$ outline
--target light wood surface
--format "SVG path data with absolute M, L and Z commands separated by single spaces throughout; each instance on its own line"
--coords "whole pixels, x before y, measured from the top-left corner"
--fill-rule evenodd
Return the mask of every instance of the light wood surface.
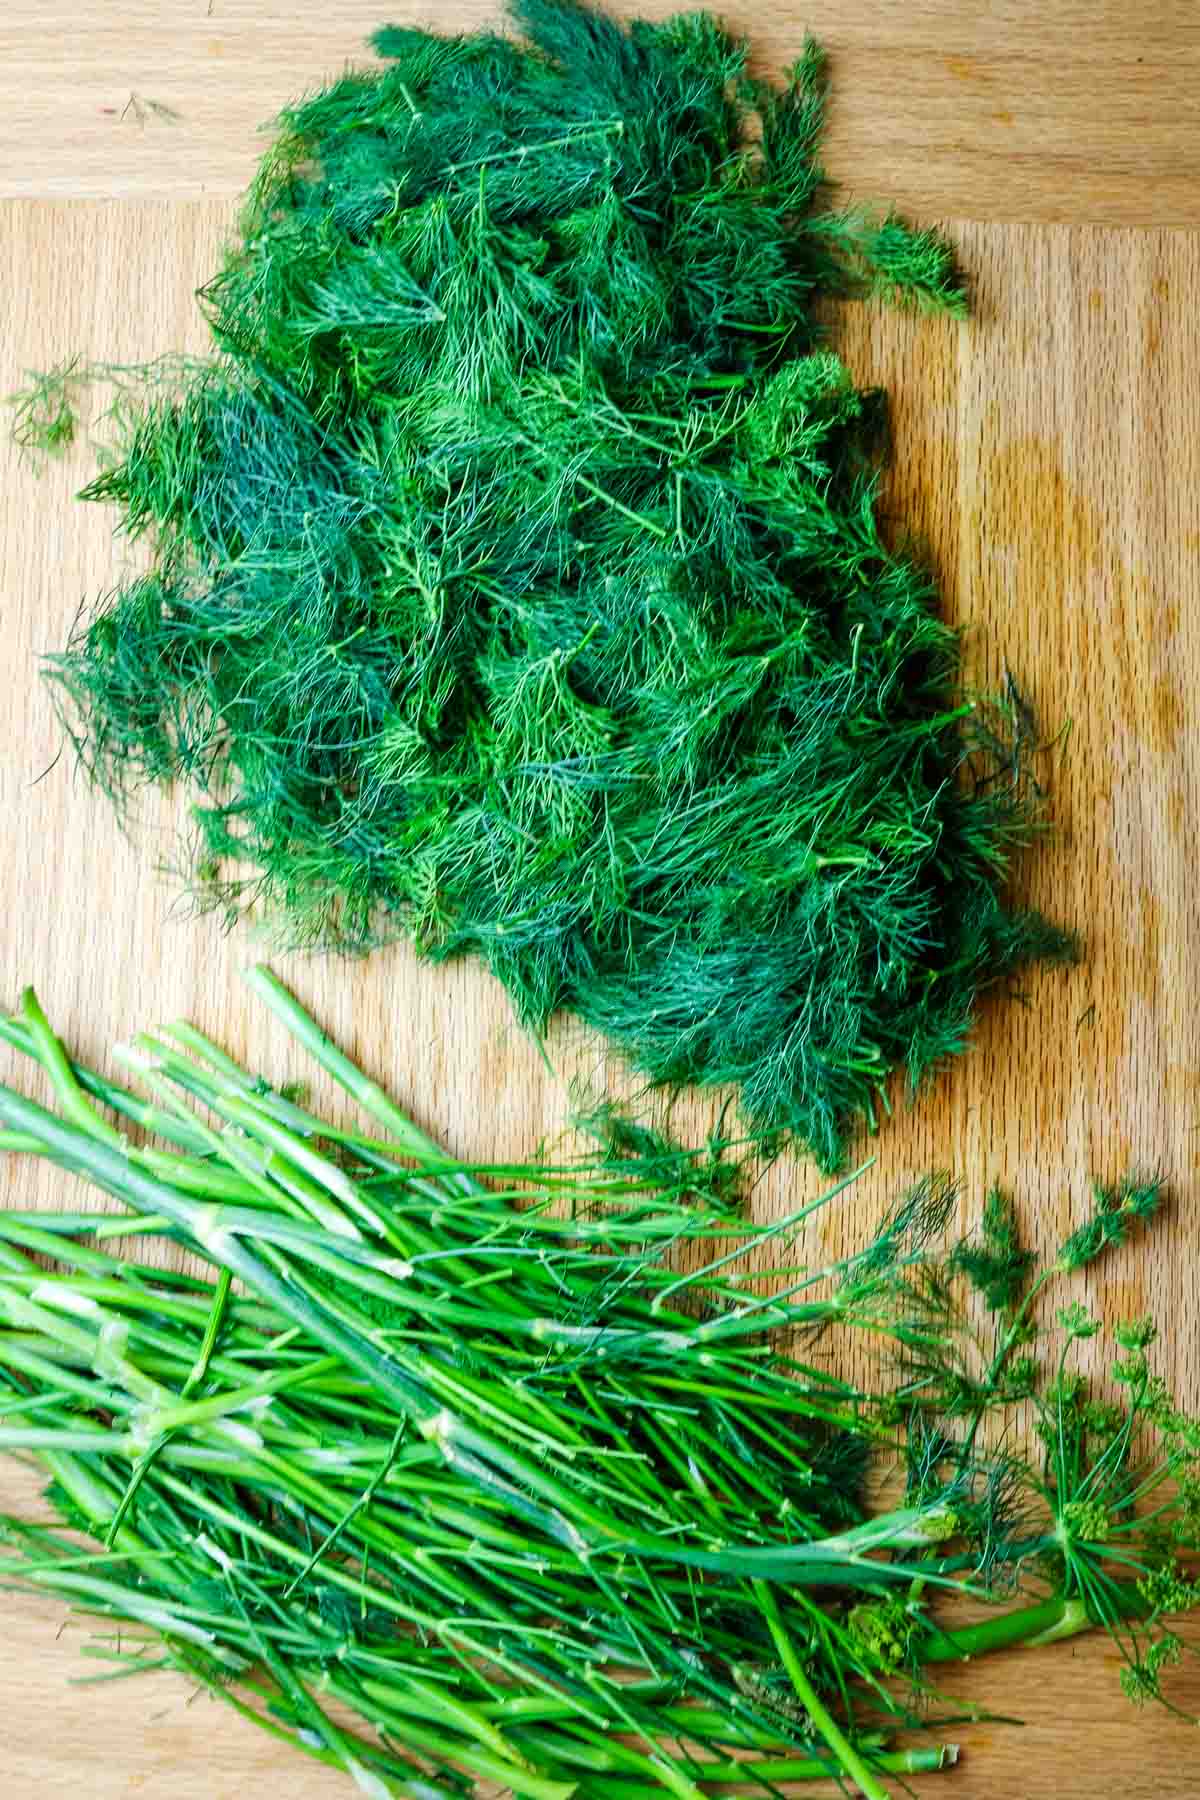
M 1200 222 L 1200 35 L 1193 5 L 846 0 L 799 9 L 790 1 L 767 12 L 755 42 L 776 61 L 796 53 L 809 24 L 837 51 L 833 172 L 948 224 L 976 281 L 976 314 L 966 327 L 847 312 L 836 332 L 858 375 L 892 391 L 897 460 L 887 504 L 930 548 L 982 682 L 1012 666 L 1052 727 L 1069 717 L 1073 730 L 1051 768 L 1059 838 L 1021 868 L 1020 889 L 1086 934 L 1086 967 L 1029 979 L 1023 998 L 985 1006 L 972 1053 L 880 1136 L 878 1169 L 813 1234 L 827 1251 L 858 1241 L 888 1195 L 932 1165 L 963 1177 L 965 1220 L 994 1178 L 1012 1185 L 1031 1235 L 1051 1246 L 1084 1211 L 1088 1174 L 1158 1166 L 1171 1182 L 1172 1214 L 1144 1243 L 1107 1264 L 1078 1290 L 1111 1319 L 1150 1308 L 1165 1327 L 1159 1365 L 1186 1404 L 1200 1407 L 1200 1303 L 1195 1272 L 1200 1110 L 1199 939 L 1194 856 L 1200 813 L 1197 719 L 1200 447 L 1199 235 L 1159 226 Z M 74 352 L 120 360 L 204 344 L 191 294 L 213 263 L 253 151 L 253 127 L 284 99 L 342 65 L 381 16 L 420 17 L 419 8 L 338 0 L 291 10 L 238 0 L 76 6 L 10 0 L 0 27 L 1 394 L 33 368 Z M 0 1004 L 32 979 L 62 1032 L 90 1058 L 139 1026 L 185 1014 L 273 1075 L 298 1072 L 276 1033 L 245 1009 L 237 970 L 262 948 L 184 913 L 156 865 L 172 860 L 181 813 L 151 795 L 129 840 L 71 771 L 35 663 L 122 563 L 105 514 L 70 501 L 91 463 L 84 446 L 40 475 L 0 448 L 0 551 L 5 679 L 0 707 Z M 262 1785 L 307 1800 L 345 1792 L 338 1777 L 300 1763 L 168 1677 L 80 1689 L 82 1623 L 61 1633 L 57 1608 L 6 1594 L 0 1636 L 0 1791 L 6 1796 L 231 1800 Z M 550 1039 L 553 1078 L 486 976 L 470 965 L 434 971 L 399 946 L 360 964 L 281 958 L 276 964 L 346 1046 L 458 1150 L 506 1155 L 560 1128 L 570 1073 L 612 1076 L 602 1050 L 564 1024 Z M 1200 1738 L 1191 1726 L 1125 1705 L 1108 1646 L 1084 1641 L 953 1673 L 946 1684 L 1027 1725 L 965 1728 L 961 1768 L 918 1789 L 951 1800 L 1189 1800 L 1200 1791 Z M 0 1176 L 8 1204 L 50 1203 L 62 1184 L 24 1163 Z M 755 1196 L 764 1217 L 814 1188 L 810 1172 L 781 1164 Z M 31 1482 L 0 1464 L 0 1511 L 34 1502 Z M 1200 1674 L 1183 1670 L 1173 1697 L 1200 1711 Z M 491 10 L 457 0 L 453 23 Z M 149 99 L 183 114 L 173 125 L 144 105 Z
M 758 61 L 774 68 L 794 58 L 810 29 L 838 60 L 838 93 L 828 157 L 866 195 L 886 194 L 908 208 L 963 218 L 1180 225 L 1200 220 L 1200 11 L 1191 0 L 787 0 L 769 7 L 735 0 L 717 11 L 752 40 Z M 276 0 L 83 0 L 69 10 L 57 0 L 6 0 L 0 33 L 0 195 L 190 198 L 240 192 L 256 130 L 280 102 L 359 58 L 364 37 L 390 17 L 460 29 L 497 21 L 504 0 L 390 0 L 307 0 L 291 7 Z M 648 17 L 685 9 L 674 0 L 641 0 Z

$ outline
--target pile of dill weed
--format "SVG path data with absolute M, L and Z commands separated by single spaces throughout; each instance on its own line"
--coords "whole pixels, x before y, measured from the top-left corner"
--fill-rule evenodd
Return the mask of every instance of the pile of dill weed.
M 274 914 L 291 941 L 364 947 L 402 930 L 429 956 L 482 956 L 533 1028 L 564 1007 L 606 1035 L 655 1083 L 734 1083 L 751 1125 L 792 1135 L 832 1167 L 849 1120 L 874 1114 L 892 1070 L 917 1080 L 965 1040 L 977 990 L 1028 959 L 1066 952 L 1064 935 L 1001 899 L 1008 855 L 1032 830 L 1024 780 L 955 689 L 959 653 L 922 568 L 884 545 L 875 513 L 879 406 L 822 343 L 814 302 L 833 292 L 960 312 L 964 295 L 945 244 L 892 218 L 827 210 L 816 152 L 825 92 L 819 55 L 810 47 L 783 88 L 747 77 L 744 49 L 703 13 L 628 27 L 559 0 L 522 0 L 514 13 L 521 40 L 385 29 L 374 40 L 383 62 L 292 107 L 253 186 L 237 241 L 203 296 L 217 353 L 204 365 L 154 364 L 117 399 L 118 446 L 85 495 L 118 505 L 123 532 L 152 546 L 152 566 L 107 596 L 50 666 L 87 769 L 121 803 L 142 783 L 184 779 L 198 789 L 195 882 L 212 903 Z

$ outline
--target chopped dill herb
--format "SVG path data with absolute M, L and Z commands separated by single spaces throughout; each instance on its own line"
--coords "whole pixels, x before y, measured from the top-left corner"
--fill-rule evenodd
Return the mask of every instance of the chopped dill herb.
M 429 957 L 483 957 L 531 1029 L 564 1007 L 607 1036 L 652 1083 L 732 1086 L 751 1130 L 789 1134 L 832 1169 L 856 1120 L 873 1127 L 896 1069 L 914 1085 L 965 1044 L 978 991 L 1031 960 L 1069 956 L 1069 936 L 1002 898 L 1010 855 L 1036 832 L 1041 794 L 1027 774 L 1037 732 L 1014 685 L 994 709 L 962 699 L 957 636 L 939 619 L 930 574 L 885 541 L 876 512 L 882 407 L 825 344 L 815 304 L 831 294 L 961 314 L 965 292 L 946 243 L 891 216 L 829 208 L 817 152 L 826 95 L 822 55 L 811 43 L 782 86 L 749 77 L 744 47 L 704 13 L 624 26 L 567 0 L 518 0 L 519 39 L 387 28 L 373 40 L 383 62 L 292 105 L 251 189 L 237 240 L 202 295 L 217 352 L 205 367 L 153 365 L 140 398 L 127 384 L 114 411 L 117 443 L 85 497 L 117 505 L 124 534 L 153 546 L 153 565 L 106 596 L 49 668 L 85 768 L 119 805 L 142 783 L 184 780 L 196 789 L 194 886 L 204 905 L 272 916 L 290 943 L 364 948 L 402 931 Z

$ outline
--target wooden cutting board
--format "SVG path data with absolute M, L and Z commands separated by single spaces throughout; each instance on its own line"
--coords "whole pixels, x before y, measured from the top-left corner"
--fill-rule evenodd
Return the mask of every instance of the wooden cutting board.
M 836 97 L 827 160 L 839 181 L 947 226 L 975 283 L 975 313 L 967 326 L 848 310 L 836 333 L 858 376 L 893 393 L 897 461 L 887 505 L 930 548 L 951 615 L 969 628 L 972 675 L 984 683 L 1016 670 L 1051 728 L 1072 721 L 1066 745 L 1049 764 L 1058 837 L 1019 871 L 1020 891 L 1085 933 L 1089 959 L 1078 972 L 1031 977 L 1022 996 L 985 1005 L 971 1054 L 881 1135 L 877 1170 L 815 1230 L 826 1252 L 858 1242 L 888 1196 L 923 1169 L 949 1166 L 963 1178 L 965 1221 L 994 1179 L 1012 1187 L 1031 1236 L 1050 1246 L 1083 1214 L 1089 1177 L 1154 1166 L 1170 1180 L 1171 1217 L 1078 1289 L 1110 1319 L 1153 1309 L 1165 1331 L 1158 1364 L 1184 1404 L 1200 1407 L 1196 1250 L 1200 1107 L 1200 951 L 1195 850 L 1199 826 L 1200 344 L 1195 297 L 1200 266 L 1200 14 L 1190 0 L 811 0 L 755 10 L 740 0 L 730 20 L 750 33 L 766 67 L 790 60 L 810 27 L 833 52 Z M 33 369 L 74 353 L 121 361 L 204 344 L 192 292 L 210 270 L 254 156 L 255 128 L 282 101 L 341 68 L 384 14 L 422 23 L 433 11 L 410 0 L 328 0 L 285 7 L 258 0 L 8 0 L 0 27 L 0 394 Z M 32 980 L 62 1032 L 91 1059 L 136 1027 L 185 1014 L 255 1063 L 287 1076 L 296 1062 L 244 1003 L 237 971 L 261 948 L 187 912 L 162 868 L 177 854 L 181 812 L 150 795 L 129 838 L 72 770 L 35 664 L 126 559 L 103 513 L 70 502 L 92 463 L 87 445 L 40 474 L 1 448 L 0 1004 Z M 0 1645 L 0 1791 L 13 1798 L 215 1800 L 281 1789 L 301 1800 L 347 1792 L 339 1777 L 303 1763 L 170 1677 L 71 1687 L 101 1666 L 80 1659 L 90 1628 L 35 1600 L 6 1594 Z M 433 971 L 399 946 L 360 964 L 280 958 L 277 965 L 345 1045 L 462 1153 L 502 1156 L 560 1128 L 569 1073 L 612 1076 L 602 1050 L 565 1026 L 550 1038 L 553 1078 L 486 976 L 472 966 Z M 947 1686 L 1027 1724 L 966 1727 L 961 1767 L 919 1787 L 950 1800 L 1186 1800 L 1200 1792 L 1200 1739 L 1193 1727 L 1123 1702 L 1113 1650 L 1098 1638 L 954 1673 Z M 783 1163 L 755 1197 L 765 1217 L 813 1190 L 810 1171 Z M 48 1203 L 62 1185 L 26 1165 L 2 1171 L 7 1203 Z M 33 1484 L 12 1464 L 0 1464 L 0 1510 L 34 1504 Z M 453 0 L 438 23 L 473 26 L 494 13 L 490 0 Z M 1184 1669 L 1173 1696 L 1200 1710 L 1200 1675 Z

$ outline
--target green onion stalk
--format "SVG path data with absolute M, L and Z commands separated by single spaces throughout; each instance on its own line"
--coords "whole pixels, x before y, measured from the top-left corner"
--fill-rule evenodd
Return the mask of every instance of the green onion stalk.
M 121 1052 L 145 1097 L 70 1061 L 31 990 L 0 1035 L 49 1077 L 55 1110 L 0 1085 L 0 1145 L 86 1177 L 126 1212 L 0 1213 L 0 1449 L 35 1458 L 48 1477 L 55 1524 L 3 1519 L 0 1574 L 121 1629 L 101 1650 L 130 1672 L 172 1667 L 372 1795 L 450 1796 L 490 1782 L 531 1800 L 707 1793 L 829 1779 L 878 1800 L 893 1777 L 950 1766 L 958 1751 L 946 1741 L 894 1748 L 894 1732 L 927 1720 L 939 1663 L 1103 1626 L 1134 1633 L 1130 1662 L 1146 1668 L 1143 1632 L 1190 1600 L 1180 1576 L 1148 1593 L 1137 1539 L 1127 1532 L 1115 1576 L 1064 1519 L 1099 1526 L 1045 1481 L 1049 1518 L 1005 1532 L 997 1473 L 943 1439 L 897 1505 L 873 1514 L 862 1497 L 867 1463 L 896 1438 L 897 1397 L 852 1386 L 795 1349 L 833 1322 L 860 1326 L 899 1353 L 899 1401 L 930 1407 L 928 1374 L 961 1329 L 931 1273 L 928 1234 L 945 1214 L 951 1190 L 924 1183 L 858 1255 L 821 1269 L 760 1271 L 768 1248 L 789 1245 L 818 1201 L 770 1227 L 746 1224 L 710 1157 L 623 1145 L 560 1162 L 479 1168 L 450 1157 L 339 1051 L 269 971 L 254 969 L 249 985 L 363 1113 L 365 1128 L 335 1125 L 239 1067 L 190 1025 L 139 1037 Z M 955 1592 L 981 1595 L 1058 1556 L 1062 1580 L 960 1629 L 944 1613 Z M 212 1269 L 203 1277 L 150 1265 L 108 1243 L 161 1235 Z M 1104 1500 L 1121 1532 L 1112 1458 Z

